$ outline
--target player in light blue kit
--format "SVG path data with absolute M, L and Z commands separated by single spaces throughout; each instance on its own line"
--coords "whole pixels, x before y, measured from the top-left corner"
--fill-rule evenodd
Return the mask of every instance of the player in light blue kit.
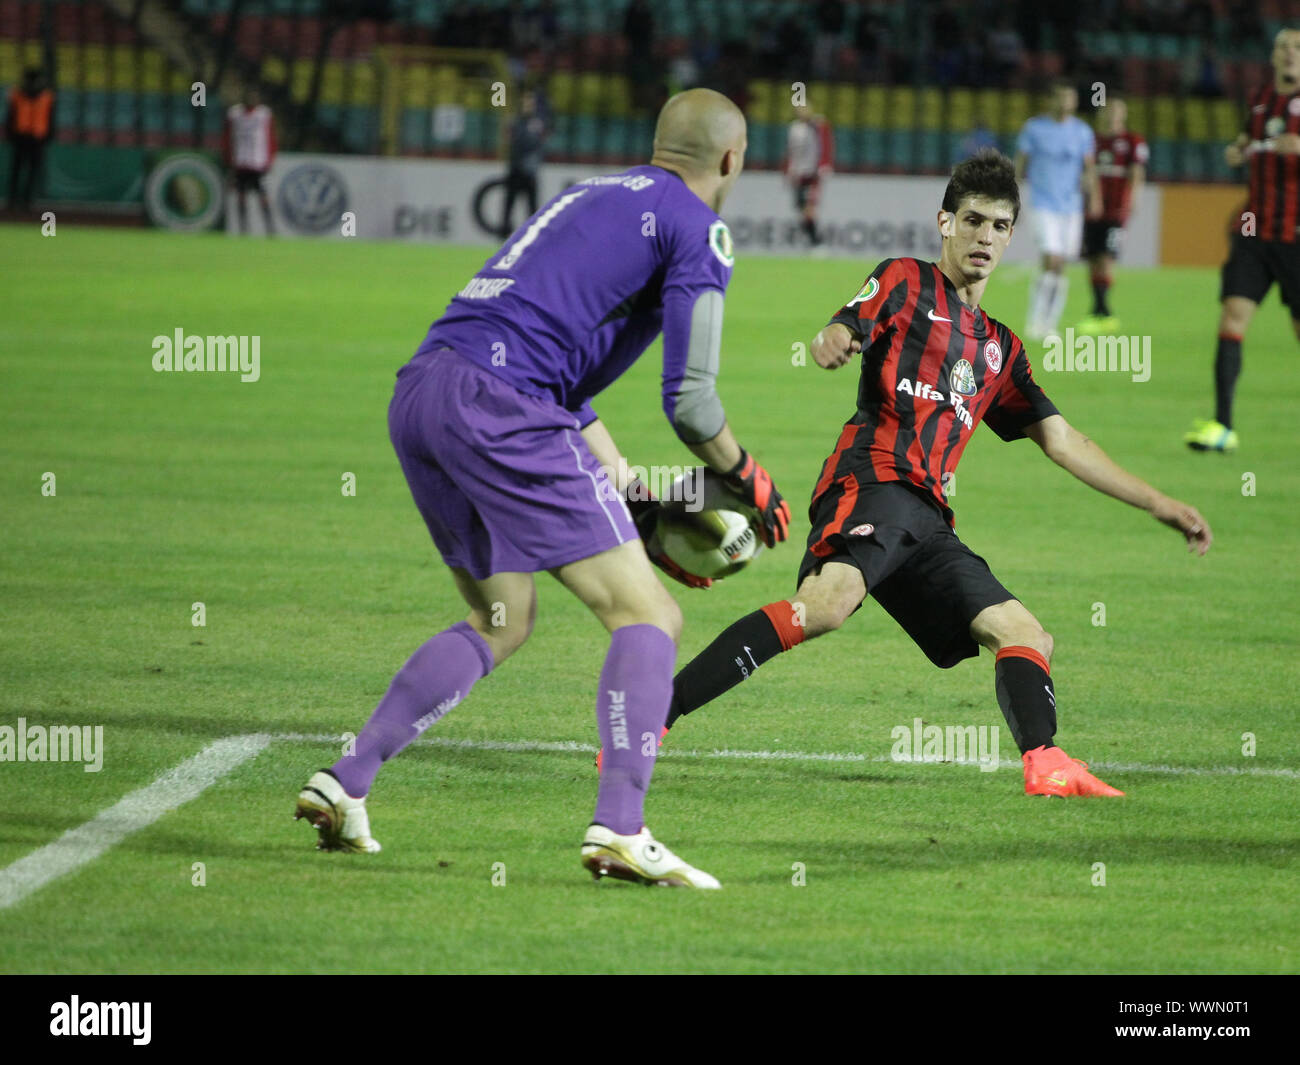
M 1068 279 L 1064 272 L 1066 264 L 1080 257 L 1086 193 L 1089 218 L 1101 215 L 1101 197 L 1095 162 L 1095 137 L 1091 127 L 1077 116 L 1077 90 L 1067 82 L 1056 82 L 1051 89 L 1051 113 L 1029 118 L 1018 136 L 1015 161 L 1017 181 L 1028 182 L 1035 234 L 1041 256 L 1041 272 L 1032 279 L 1026 337 L 1035 341 L 1056 333 L 1068 292 Z
M 528 219 L 461 289 L 399 376 L 389 413 L 390 434 L 415 502 L 469 609 L 468 617 L 425 642 L 402 667 L 349 753 L 311 778 L 300 794 L 296 813 L 317 827 L 321 848 L 376 852 L 363 801 L 380 766 L 471 693 L 472 686 L 521 646 L 531 633 L 536 607 L 535 572 L 548 571 L 595 613 L 611 635 L 597 696 L 598 731 L 605 755 L 594 817 L 582 844 L 582 863 L 595 875 L 677 886 L 717 888 L 718 880 L 680 860 L 645 829 L 642 810 L 671 696 L 681 611 L 654 574 L 641 537 L 653 530 L 656 506 L 606 476 L 629 468 L 590 403 L 664 333 L 663 408 L 678 437 L 762 515 L 760 533 L 769 546 L 787 537 L 790 510 L 764 470 L 735 442 L 716 392 L 724 296 L 733 266 L 731 239 L 717 212 L 741 171 L 746 145 L 745 117 L 725 96 L 699 88 L 671 98 L 658 116 L 651 164 L 572 185 Z M 660 556 L 653 560 L 685 584 L 700 585 Z

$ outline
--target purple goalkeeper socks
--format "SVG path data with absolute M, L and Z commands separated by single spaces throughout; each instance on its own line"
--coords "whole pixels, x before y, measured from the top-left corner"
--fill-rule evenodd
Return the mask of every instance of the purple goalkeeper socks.
M 493 668 L 493 654 L 484 640 L 465 622 L 460 622 L 427 641 L 416 651 L 394 677 L 386 693 L 355 742 L 352 753 L 343 755 L 330 769 L 348 794 L 356 798 L 365 797 L 381 765 L 401 750 L 467 696 L 473 685 Z
M 657 755 L 658 741 L 669 709 L 676 652 L 674 640 L 654 625 L 641 624 L 622 627 L 614 631 L 601 675 L 597 703 L 597 714 L 603 758 L 594 822 L 623 835 L 636 834 L 643 826 L 643 803 Z

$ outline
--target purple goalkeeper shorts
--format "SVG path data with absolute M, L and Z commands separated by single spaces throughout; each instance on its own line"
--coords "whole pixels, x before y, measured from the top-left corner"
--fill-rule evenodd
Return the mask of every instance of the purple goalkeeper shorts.
M 631 516 L 582 438 L 576 416 L 550 399 L 527 395 L 448 348 L 421 354 L 400 371 L 389 413 L 390 436 L 417 506 L 445 563 L 481 580 L 497 572 L 535 572 L 559 567 L 639 538 Z

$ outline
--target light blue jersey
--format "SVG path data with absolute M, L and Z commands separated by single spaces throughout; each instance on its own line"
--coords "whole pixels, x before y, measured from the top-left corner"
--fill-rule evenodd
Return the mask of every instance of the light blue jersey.
M 1034 208 L 1060 212 L 1078 212 L 1083 210 L 1081 176 L 1085 157 L 1095 154 L 1095 135 L 1087 123 L 1073 115 L 1060 123 L 1050 116 L 1041 115 L 1028 120 L 1018 136 L 1016 150 L 1028 156 L 1027 177 Z

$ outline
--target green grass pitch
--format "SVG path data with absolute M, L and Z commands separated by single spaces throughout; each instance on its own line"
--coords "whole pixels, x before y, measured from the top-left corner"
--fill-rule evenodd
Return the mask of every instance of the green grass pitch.
M 1191 557 L 1174 532 L 1076 482 L 1026 442 L 1008 445 L 979 429 L 957 476 L 958 531 L 1055 635 L 1061 745 L 1129 794 L 1117 802 L 1027 799 L 1019 769 L 889 762 L 895 725 L 1000 725 L 989 656 L 938 672 L 871 602 L 839 633 L 796 650 L 674 729 L 655 775 L 646 815 L 657 836 L 724 882 L 716 895 L 592 882 L 577 860 L 596 785 L 591 754 L 563 743 L 595 744 L 594 688 L 606 641 L 601 626 L 547 576 L 540 579 L 540 619 L 531 643 L 378 777 L 369 808 L 384 853 L 372 858 L 315 853 L 313 832 L 290 819 L 297 787 L 339 749 L 335 741 L 278 739 L 183 806 L 0 912 L 0 971 L 45 973 L 214 972 L 1293 972 L 1300 971 L 1297 688 L 1300 682 L 1296 340 L 1273 294 L 1246 341 L 1235 456 L 1191 454 L 1180 441 L 1193 416 L 1209 416 L 1218 283 L 1214 270 L 1119 271 L 1112 300 L 1128 332 L 1152 337 L 1152 379 L 1135 384 L 1126 373 L 1037 373 L 1064 414 L 1125 466 L 1205 513 L 1217 536 L 1208 558 Z M 331 242 L 249 242 L 63 227 L 50 239 L 30 227 L 0 229 L 7 284 L 0 333 L 4 461 L 0 468 L 0 723 L 103 725 L 103 771 L 68 763 L 0 763 L 0 869 L 47 845 L 220 738 L 243 733 L 335 735 L 358 730 L 407 654 L 464 613 L 412 504 L 387 438 L 385 412 L 395 373 L 486 250 Z M 671 587 L 686 612 L 681 664 L 733 619 L 792 591 L 811 486 L 855 400 L 857 365 L 832 374 L 792 359 L 875 263 L 741 258 L 728 295 L 720 391 L 735 430 L 793 502 L 793 541 L 707 593 Z M 596 405 L 632 463 L 688 463 L 659 410 L 657 346 Z M 185 332 L 261 336 L 261 378 L 152 372 L 153 336 Z M 1019 330 L 1027 301 L 1025 270 L 1006 267 L 990 286 L 984 306 Z M 857 761 L 719 757 L 722 750 L 858 754 Z M 1086 276 L 1075 266 L 1067 322 L 1086 311 Z M 1001 756 L 1017 755 L 1004 727 Z

